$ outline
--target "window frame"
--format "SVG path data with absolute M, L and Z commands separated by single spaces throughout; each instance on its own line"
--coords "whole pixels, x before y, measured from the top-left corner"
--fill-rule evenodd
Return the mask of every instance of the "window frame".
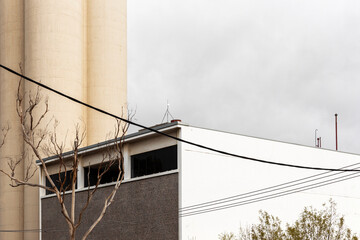
M 131 155 L 129 161 L 130 159 L 130 177 L 133 178 L 142 177 L 169 171 L 177 170 L 179 166 L 178 165 L 178 144 L 173 145 L 148 151 L 135 154 Z M 146 165 L 145 173 L 139 173 L 137 169 L 136 171 L 137 165 L 142 163 L 135 163 L 135 161 L 143 161 L 142 165 Z M 154 166 L 150 170 L 151 166 L 148 167 L 148 165 L 151 161 L 156 164 L 162 165 L 161 164 L 166 162 L 167 166 Z M 166 154 L 164 151 L 168 151 L 169 156 L 163 157 L 165 156 L 158 156 Z M 157 171 L 156 167 L 163 168 L 163 169 Z M 165 159 L 169 157 L 174 157 L 171 159 Z M 140 160 L 141 157 L 146 159 Z M 160 157 L 160 159 L 156 159 L 156 157 Z M 150 159 L 152 157 L 155 159 Z M 134 158 L 138 157 L 138 159 Z

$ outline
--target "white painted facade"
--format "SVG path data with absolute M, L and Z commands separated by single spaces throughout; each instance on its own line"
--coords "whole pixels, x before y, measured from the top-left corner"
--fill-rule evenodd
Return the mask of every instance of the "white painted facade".
M 181 143 L 180 164 L 180 209 L 197 204 L 216 200 L 265 188 L 325 172 L 327 171 L 306 170 L 272 165 L 249 161 L 244 159 L 226 156 L 186 144 Z M 314 189 L 272 199 L 212 212 L 180 218 L 181 232 L 181 239 L 186 240 L 190 239 L 203 240 L 218 239 L 218 235 L 224 231 L 238 233 L 240 225 L 244 227 L 258 222 L 258 211 L 262 209 L 278 217 L 285 222 L 294 222 L 305 206 L 313 206 L 321 209 L 321 204 L 327 202 L 331 197 L 338 205 L 338 212 L 345 215 L 346 224 L 356 232 L 360 234 L 360 228 L 358 224 L 360 219 L 360 197 L 359 178 L 349 180 Z M 181 137 L 186 140 L 232 153 L 240 155 L 269 161 L 308 166 L 328 168 L 339 168 L 349 165 L 359 163 L 355 167 L 360 167 L 360 156 L 358 155 L 262 139 L 234 134 L 186 126 L 181 126 Z M 297 188 L 338 177 L 353 174 L 348 172 L 310 182 L 292 187 L 291 189 Z M 237 203 L 259 198 L 280 191 L 275 191 L 223 204 Z M 180 215 L 185 214 L 192 211 L 180 211 Z M 317 178 L 328 176 L 330 174 L 325 174 Z
M 133 181 L 140 181 L 144 179 L 178 172 L 179 180 L 179 239 L 186 240 L 218 240 L 218 235 L 224 231 L 238 233 L 240 225 L 245 226 L 257 223 L 259 210 L 264 210 L 278 217 L 285 222 L 294 222 L 305 206 L 311 206 L 318 208 L 331 198 L 338 204 L 338 212 L 344 214 L 347 225 L 356 232 L 360 233 L 359 221 L 360 215 L 360 189 L 357 185 L 360 180 L 356 178 L 321 187 L 303 191 L 304 186 L 312 187 L 316 184 L 333 179 L 346 176 L 360 176 L 360 173 L 346 172 L 331 172 L 293 168 L 266 164 L 229 156 L 217 153 L 184 143 L 147 131 L 142 131 L 127 136 L 124 146 L 124 160 L 126 172 L 124 182 Z M 306 166 L 338 169 L 349 165 L 358 164 L 350 168 L 360 168 L 360 156 L 358 155 L 258 138 L 194 127 L 179 123 L 171 123 L 158 126 L 157 129 L 172 136 L 209 147 L 239 155 L 275 162 Z M 131 178 L 131 155 L 138 154 L 178 144 L 178 169 L 135 178 Z M 216 207 L 226 204 L 245 204 L 240 206 L 189 216 L 181 216 L 204 208 L 197 208 L 187 211 L 182 210 L 187 207 L 254 191 L 319 174 L 323 175 L 307 179 L 301 182 L 294 182 L 292 187 L 278 190 L 268 189 L 262 195 L 258 192 L 246 198 L 211 206 Z M 94 145 L 80 151 L 84 155 L 82 166 L 96 164 L 101 155 L 101 150 L 105 145 Z M 257 202 L 252 202 L 273 194 L 287 194 L 290 189 L 301 192 Z M 83 191 L 87 188 L 79 189 L 84 185 L 78 182 L 79 191 Z M 108 183 L 103 186 L 112 185 Z

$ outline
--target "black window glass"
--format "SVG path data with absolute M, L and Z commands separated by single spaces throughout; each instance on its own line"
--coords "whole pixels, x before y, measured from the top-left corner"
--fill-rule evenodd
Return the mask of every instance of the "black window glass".
M 157 173 L 177 169 L 177 145 L 172 146 L 164 148 L 135 155 L 131 156 L 131 177 L 137 177 Z
M 94 165 L 89 167 L 85 167 L 84 170 L 84 185 L 85 187 L 92 186 L 96 185 L 98 177 L 98 171 L 101 175 L 104 170 L 107 163 L 104 163 L 101 167 L 100 163 L 99 165 Z M 101 177 L 100 184 L 115 182 L 117 179 L 119 172 L 118 164 L 114 163 L 105 174 Z
M 66 176 L 65 177 L 65 172 L 61 172 L 60 175 L 58 173 L 50 175 L 50 177 L 54 183 L 57 189 L 60 189 L 61 183 L 64 182 L 63 189 L 67 190 L 66 191 L 70 190 L 71 185 L 72 171 L 70 170 L 66 172 Z M 51 188 L 51 186 L 50 182 L 46 177 L 46 186 Z M 53 192 L 46 190 L 46 194 L 50 194 L 53 193 Z M 77 187 L 77 182 L 76 184 L 76 189 Z M 60 177 L 60 179 L 58 178 Z

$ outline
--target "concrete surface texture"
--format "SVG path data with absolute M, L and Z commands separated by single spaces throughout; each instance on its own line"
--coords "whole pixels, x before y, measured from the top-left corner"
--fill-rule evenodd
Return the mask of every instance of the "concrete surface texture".
M 20 73 L 20 64 L 24 74 L 47 85 L 75 98 L 119 115 L 123 113 L 126 117 L 127 82 L 126 24 L 126 0 L 116 0 L 98 1 L 92 0 L 72 1 L 68 0 L 62 1 L 51 0 L 47 1 L 33 0 L 0 0 L 0 63 Z M 17 232 L 0 232 L 0 239 L 39 239 L 39 233 L 39 195 L 38 188 L 21 187 L 13 188 L 9 186 L 10 180 L 5 176 L 0 174 L 0 230 L 16 230 Z M 87 135 L 83 145 L 88 145 L 105 140 L 106 135 L 114 129 L 114 120 L 80 106 L 45 90 L 41 90 L 42 97 L 49 97 L 49 112 L 43 122 L 42 129 L 52 119 L 59 120 L 59 125 L 57 131 L 59 140 L 66 141 L 68 151 L 75 132 L 75 125 L 79 123 L 81 129 L 86 129 Z M 0 126 L 5 127 L 8 123 L 11 128 L 4 146 L 0 151 L 0 169 L 8 169 L 6 157 L 19 158 L 25 152 L 29 153 L 28 147 L 23 143 L 21 130 L 16 110 L 16 96 L 19 78 L 3 70 L 0 70 Z M 36 92 L 37 87 L 30 83 L 25 83 L 21 89 L 25 97 L 25 109 L 26 107 L 27 94 Z M 21 178 L 25 174 L 26 166 L 36 159 L 31 157 L 18 167 L 17 175 Z M 35 118 L 40 117 L 42 108 L 34 112 Z M 30 181 L 38 183 L 38 173 Z

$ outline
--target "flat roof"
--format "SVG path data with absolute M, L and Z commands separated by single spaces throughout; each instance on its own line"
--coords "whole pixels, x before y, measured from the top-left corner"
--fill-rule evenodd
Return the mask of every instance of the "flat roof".
M 79 154 L 83 154 L 83 153 L 99 149 L 115 142 L 115 139 L 112 139 L 94 144 L 79 148 L 78 150 Z M 156 125 L 149 128 L 159 131 L 163 131 L 175 126 L 180 125 L 184 126 L 188 126 L 189 125 L 176 121 L 173 122 L 161 124 Z M 137 132 L 132 133 L 124 136 L 124 141 L 129 141 L 147 134 L 152 133 L 157 134 L 147 129 L 141 129 Z M 59 157 L 56 155 L 52 155 L 54 156 L 47 157 L 43 159 L 45 163 L 46 162 L 57 159 Z M 63 156 L 66 157 L 71 156 L 74 152 L 73 150 L 65 152 L 64 151 Z M 41 165 L 41 161 L 37 159 L 36 164 Z M 118 141 L 121 138 L 117 138 Z
M 150 127 L 151 129 L 163 132 L 170 128 L 173 128 L 177 126 L 186 126 L 201 129 L 237 135 L 245 137 L 253 138 L 261 140 L 271 141 L 276 142 L 288 144 L 295 145 L 303 147 L 315 148 L 321 150 L 332 151 L 342 153 L 355 155 L 359 156 L 359 154 L 339 151 L 323 148 L 319 148 L 312 146 L 305 145 L 294 143 L 277 140 L 270 139 L 252 136 L 235 133 L 207 128 L 201 127 L 192 126 L 178 121 L 168 123 L 160 124 Z M 84 154 L 82 153 L 94 151 L 106 146 L 115 142 L 115 139 L 112 139 L 94 144 L 79 148 L 78 150 L 79 154 Z M 156 134 L 150 130 L 146 129 L 141 129 L 137 132 L 132 133 L 124 136 L 124 141 L 130 141 L 151 133 Z M 56 155 L 42 159 L 46 162 L 57 159 L 59 157 Z M 63 154 L 64 157 L 72 156 L 73 152 L 72 150 L 64 153 Z M 39 165 L 41 165 L 40 159 L 35 162 Z

